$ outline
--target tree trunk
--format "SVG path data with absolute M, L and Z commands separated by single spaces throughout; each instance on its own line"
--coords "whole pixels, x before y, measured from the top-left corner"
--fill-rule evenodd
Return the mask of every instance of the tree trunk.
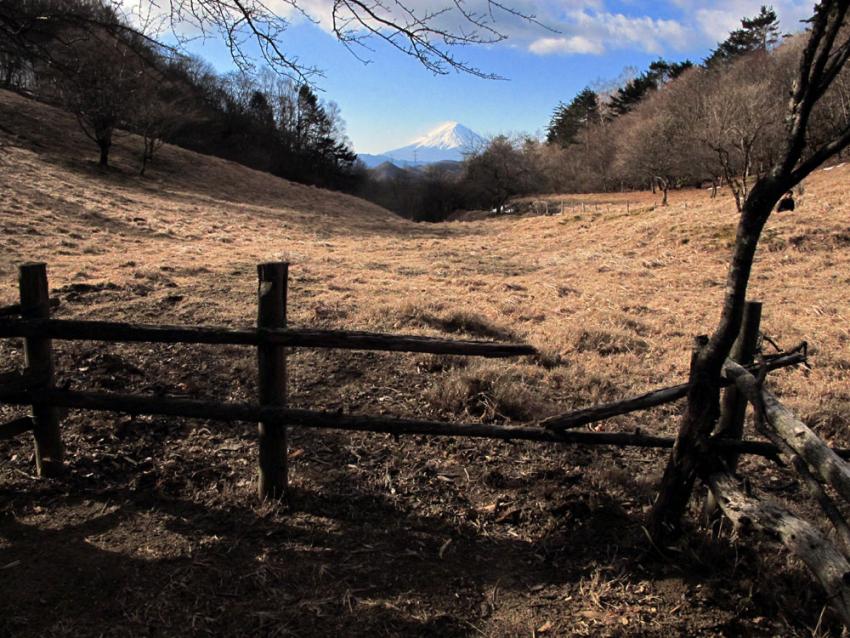
M 108 142 L 99 142 L 100 154 L 99 165 L 103 167 L 108 167 L 108 158 L 111 144 Z
M 692 357 L 687 408 L 682 420 L 674 447 L 663 477 L 651 515 L 651 535 L 658 542 L 679 532 L 681 518 L 687 508 L 697 471 L 699 458 L 708 448 L 708 437 L 719 415 L 719 375 L 713 377 L 707 374 L 700 362 L 708 340 L 705 336 L 696 339 Z
M 154 140 L 146 135 L 143 141 L 144 145 L 143 150 L 142 161 L 140 169 L 140 176 L 144 177 L 148 162 L 153 158 L 154 150 Z
M 96 128 L 93 136 L 100 150 L 100 157 L 99 164 L 103 167 L 108 167 L 108 162 L 109 154 L 111 147 L 113 130 L 111 126 L 103 125 Z
M 722 368 L 738 335 L 742 321 L 749 278 L 760 234 L 774 206 L 788 186 L 787 180 L 767 177 L 756 183 L 747 200 L 738 225 L 736 241 L 727 278 L 726 291 L 720 322 L 711 339 L 702 338 L 694 352 L 691 367 L 691 389 L 688 395 L 688 405 L 680 426 L 676 444 L 666 467 L 659 494 L 652 511 L 651 532 L 658 543 L 668 535 L 679 531 L 681 518 L 687 508 L 701 456 L 720 413 L 719 399 L 720 377 Z

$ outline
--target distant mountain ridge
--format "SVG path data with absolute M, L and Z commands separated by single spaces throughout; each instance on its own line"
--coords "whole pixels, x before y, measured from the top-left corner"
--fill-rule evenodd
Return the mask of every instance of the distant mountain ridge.
M 485 143 L 485 138 L 458 122 L 450 121 L 439 125 L 424 135 L 414 140 L 410 144 L 378 155 L 360 154 L 359 158 L 369 168 L 377 167 L 386 161 L 401 167 L 409 167 L 447 161 L 462 161 L 466 155 L 480 149 Z

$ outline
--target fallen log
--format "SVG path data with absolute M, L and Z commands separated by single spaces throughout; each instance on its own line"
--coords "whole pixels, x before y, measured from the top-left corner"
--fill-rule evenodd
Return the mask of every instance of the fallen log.
M 617 416 L 673 402 L 686 396 L 690 387 L 688 383 L 652 391 L 639 396 L 624 400 L 581 409 L 571 412 L 547 418 L 539 422 L 539 426 L 556 431 L 560 431 L 578 427 Z M 770 371 L 806 362 L 806 353 L 796 352 L 772 358 L 765 365 Z M 733 381 L 726 379 L 721 379 L 721 387 L 731 385 Z
M 798 455 L 792 455 L 789 462 L 802 478 L 809 492 L 818 503 L 835 529 L 840 548 L 845 557 L 850 557 L 850 527 L 843 515 L 827 493 L 823 486 L 814 476 L 805 462 Z
M 806 461 L 789 445 L 769 422 L 764 397 L 763 378 L 757 378 L 732 361 L 726 363 L 729 375 L 736 378 L 735 386 L 754 407 L 756 429 L 770 440 L 779 449 L 781 458 L 797 471 L 810 494 L 819 504 L 836 531 L 840 547 L 845 556 L 850 556 L 850 527 L 841 512 L 813 473 Z
M 777 505 L 748 496 L 739 488 L 735 479 L 725 472 L 716 472 L 709 475 L 706 481 L 723 513 L 731 520 L 740 533 L 756 530 L 778 539 L 789 551 L 803 561 L 823 588 L 830 605 L 839 615 L 846 627 L 850 628 L 850 563 L 827 539 L 817 528 Z
M 804 460 L 815 474 L 835 489 L 846 500 L 850 504 L 850 465 L 843 460 L 804 423 L 797 418 L 792 412 L 782 405 L 774 394 L 762 387 L 758 381 L 748 370 L 728 360 L 724 366 L 724 375 L 735 382 L 739 389 L 757 409 L 763 411 L 766 424 L 794 453 Z

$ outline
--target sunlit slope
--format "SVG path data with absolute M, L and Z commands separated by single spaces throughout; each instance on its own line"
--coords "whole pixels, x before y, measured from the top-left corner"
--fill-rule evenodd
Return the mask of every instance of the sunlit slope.
M 692 336 L 710 331 L 717 320 L 737 214 L 728 192 L 713 200 L 705 191 L 673 191 L 669 207 L 656 206 L 657 198 L 648 193 L 549 198 L 559 215 L 425 225 L 412 224 L 360 199 L 292 183 L 221 160 L 166 146 L 145 179 L 136 176 L 139 141 L 130 135 L 119 136 L 113 155 L 116 168 L 103 173 L 94 163 L 96 152 L 69 115 L 6 92 L 0 93 L 0 167 L 2 246 L 0 261 L 0 303 L 16 298 L 14 264 L 33 259 L 49 261 L 52 286 L 82 299 L 62 307 L 66 316 L 116 317 L 146 321 L 249 324 L 255 316 L 255 263 L 281 257 L 292 262 L 290 318 L 296 324 L 483 336 L 532 341 L 552 357 L 547 366 L 531 363 L 510 367 L 511 382 L 543 403 L 526 411 L 533 416 L 613 398 L 685 378 Z M 775 215 L 766 228 L 753 276 L 751 296 L 765 302 L 764 329 L 784 345 L 810 340 L 816 366 L 808 378 L 797 372 L 777 375 L 776 382 L 803 413 L 829 437 L 850 413 L 850 328 L 850 166 L 840 166 L 811 176 L 795 212 Z M 437 406 L 454 407 L 451 374 L 428 377 Z M 630 416 L 612 426 L 640 423 Z
M 105 171 L 96 166 L 95 145 L 84 136 L 71 115 L 10 92 L 0 91 L 0 214 L 5 244 L 0 266 L 7 279 L 10 265 L 23 259 L 44 259 L 59 271 L 66 267 L 88 272 L 88 276 L 97 276 L 102 268 L 130 259 L 156 259 L 197 265 L 245 258 L 270 259 L 291 247 L 288 242 L 334 234 L 357 235 L 401 231 L 407 224 L 386 210 L 358 198 L 294 183 L 221 159 L 166 145 L 159 153 L 145 179 L 137 176 L 141 138 L 118 131 L 111 156 L 112 167 Z

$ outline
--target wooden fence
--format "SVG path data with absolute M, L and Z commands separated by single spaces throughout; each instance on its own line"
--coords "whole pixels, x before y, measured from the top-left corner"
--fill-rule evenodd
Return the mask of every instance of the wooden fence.
M 51 319 L 56 302 L 49 298 L 46 265 L 29 263 L 19 268 L 20 303 L 0 309 L 0 338 L 23 338 L 26 369 L 22 372 L 0 372 L 0 404 L 31 405 L 31 415 L 0 424 L 0 441 L 33 432 L 38 475 L 58 476 L 64 468 L 59 408 L 67 408 L 259 423 L 258 492 L 261 499 L 285 497 L 288 482 L 287 428 L 291 426 L 408 434 L 534 441 L 547 443 L 674 448 L 653 511 L 653 537 L 663 541 L 663 507 L 677 499 L 688 502 L 696 473 L 709 486 L 716 506 L 739 528 L 762 530 L 804 561 L 826 592 L 830 604 L 850 629 L 850 526 L 823 486 L 828 485 L 850 504 L 850 477 L 849 450 L 832 450 L 761 385 L 770 370 L 806 362 L 806 347 L 770 356 L 759 353 L 756 366 L 751 364 L 759 334 L 760 304 L 748 302 L 741 332 L 719 383 L 726 387 L 719 424 L 712 432 L 694 434 L 688 430 L 689 421 L 683 421 L 676 439 L 639 433 L 574 431 L 578 426 L 685 398 L 692 386 L 687 384 L 664 388 L 622 401 L 577 410 L 528 425 L 510 426 L 476 423 L 453 423 L 331 413 L 287 407 L 287 349 L 300 347 L 354 349 L 492 357 L 536 356 L 535 348 L 525 345 L 345 331 L 292 329 L 286 325 L 288 264 L 280 263 L 259 264 L 258 311 L 256 329 L 143 325 L 115 322 Z M 259 379 L 257 403 L 242 403 L 56 389 L 52 339 L 110 342 L 143 342 L 238 345 L 256 347 Z M 817 527 L 773 503 L 761 501 L 741 490 L 733 474 L 738 455 L 745 453 L 770 457 L 796 470 L 835 528 L 838 542 L 833 544 Z M 757 428 L 769 441 L 741 440 L 746 403 L 753 404 Z M 668 481 L 668 471 L 689 465 L 693 470 L 688 480 Z
M 650 448 L 673 448 L 674 439 L 633 432 L 605 432 L 573 431 L 578 426 L 675 401 L 687 395 L 688 384 L 664 388 L 638 397 L 563 414 L 538 423 L 515 426 L 475 423 L 450 423 L 379 416 L 347 415 L 287 407 L 287 350 L 291 348 L 333 348 L 490 357 L 536 356 L 536 350 L 528 345 L 332 330 L 296 329 L 287 326 L 288 265 L 280 262 L 258 265 L 258 312 L 256 329 L 131 324 L 118 322 L 51 319 L 51 310 L 59 304 L 49 298 L 46 264 L 26 264 L 19 267 L 20 303 L 0 309 L 0 338 L 24 338 L 25 371 L 0 373 L 0 403 L 32 406 L 32 415 L 0 425 L 0 440 L 33 431 L 38 475 L 55 476 L 62 472 L 63 458 L 59 408 L 64 408 L 259 423 L 259 470 L 258 491 L 261 498 L 284 496 L 287 488 L 287 426 L 293 426 L 391 433 L 533 441 L 548 443 L 631 446 Z M 256 347 L 258 355 L 258 395 L 256 404 L 57 389 L 54 384 L 53 339 L 98 341 L 235 345 Z M 711 444 L 728 454 L 755 454 L 775 457 L 779 450 L 770 442 L 743 441 L 735 437 L 718 439 Z M 804 362 L 805 351 L 775 355 L 765 363 L 769 370 Z M 850 456 L 850 451 L 836 450 L 841 456 Z

